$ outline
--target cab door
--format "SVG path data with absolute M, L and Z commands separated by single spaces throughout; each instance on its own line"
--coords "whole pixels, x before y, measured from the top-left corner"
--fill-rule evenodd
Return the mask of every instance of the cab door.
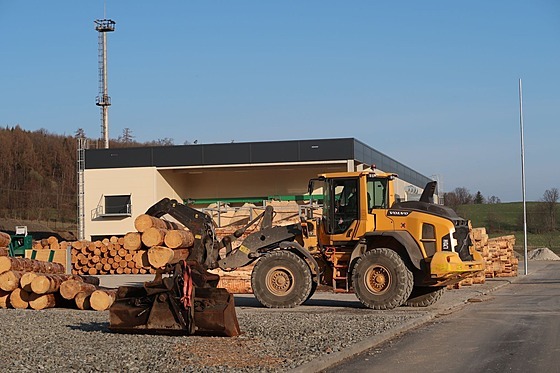
M 327 234 L 332 236 L 339 235 L 344 235 L 340 238 L 346 239 L 351 238 L 359 221 L 359 210 L 360 200 L 358 178 L 330 179 L 325 181 L 324 194 L 323 217 L 324 227 Z

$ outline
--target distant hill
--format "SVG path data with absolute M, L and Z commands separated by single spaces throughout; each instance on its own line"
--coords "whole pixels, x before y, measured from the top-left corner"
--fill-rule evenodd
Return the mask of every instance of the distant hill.
M 10 128 L 0 128 L 0 169 L 2 182 L 0 184 L 0 218 L 10 218 L 36 220 L 49 220 L 68 221 L 75 220 L 76 212 L 76 140 L 69 136 L 54 135 L 45 130 L 30 132 L 17 126 Z
M 485 204 L 477 204 L 461 205 L 456 209 L 459 215 L 470 220 L 474 227 L 485 227 L 491 237 L 495 237 L 499 236 L 512 234 L 516 236 L 516 249 L 518 250 L 523 247 L 524 242 L 523 229 L 523 205 L 520 201 L 511 203 Z M 540 232 L 538 228 L 539 220 L 538 215 L 542 213 L 539 202 L 527 202 L 528 220 L 528 248 L 547 247 L 560 254 L 560 223 L 557 229 L 549 232 Z M 557 208 L 557 216 L 560 216 L 560 205 Z
M 53 134 L 44 129 L 33 131 L 27 131 L 18 126 L 0 128 L 0 218 L 23 219 L 34 221 L 50 221 L 68 223 L 76 223 L 77 199 L 77 138 L 70 136 L 65 136 Z M 173 145 L 172 139 L 162 139 L 145 143 L 139 143 L 133 140 L 130 129 L 117 140 L 110 139 L 110 148 L 118 148 L 136 146 L 146 146 Z M 81 137 L 85 136 L 83 129 L 77 129 L 76 134 Z M 89 138 L 89 143 L 95 145 L 97 141 Z

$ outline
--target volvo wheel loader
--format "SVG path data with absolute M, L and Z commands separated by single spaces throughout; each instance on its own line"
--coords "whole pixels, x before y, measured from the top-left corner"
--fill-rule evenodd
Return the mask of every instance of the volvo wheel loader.
M 373 170 L 324 174 L 309 182 L 309 194 L 322 189 L 322 214 L 315 217 L 311 208 L 300 224 L 278 227 L 266 227 L 250 235 L 239 248 L 216 262 L 221 269 L 231 269 L 256 262 L 252 272 L 251 283 L 255 297 L 266 307 L 295 307 L 310 298 L 319 284 L 331 286 L 334 292 L 354 292 L 364 306 L 375 309 L 391 309 L 402 305 L 415 306 L 429 306 L 439 299 L 446 285 L 454 284 L 484 269 L 482 256 L 473 249 L 469 233 L 469 221 L 458 216 L 452 209 L 433 203 L 436 181 L 428 183 L 419 201 L 400 202 L 395 194 L 394 175 Z
M 217 240 L 210 216 L 174 200 L 164 199 L 152 206 L 146 213 L 158 217 L 169 214 L 190 229 L 195 237 L 195 243 L 187 261 L 161 270 L 153 281 L 140 288 L 120 287 L 115 304 L 110 308 L 112 330 L 127 332 L 174 332 L 184 334 L 238 335 L 239 331 L 232 296 L 223 289 L 215 288 L 219 278 L 205 270 L 219 268 L 227 271 L 255 263 L 250 280 L 256 300 L 266 307 L 281 308 L 298 306 L 311 297 L 319 285 L 328 285 L 336 292 L 354 292 L 364 306 L 374 309 L 391 309 L 402 305 L 429 306 L 439 299 L 445 286 L 456 283 L 484 269 L 481 255 L 473 249 L 469 235 L 469 222 L 447 207 L 432 203 L 436 182 L 428 183 L 419 201 L 400 202 L 395 194 L 394 175 L 373 170 L 324 174 L 309 181 L 309 194 L 322 190 L 322 214 L 316 217 L 311 208 L 299 223 L 283 226 L 272 226 L 274 211 L 270 205 L 261 214 L 231 235 Z M 258 223 L 260 227 L 246 237 L 238 247 L 233 248 L 232 242 L 242 236 L 249 227 Z

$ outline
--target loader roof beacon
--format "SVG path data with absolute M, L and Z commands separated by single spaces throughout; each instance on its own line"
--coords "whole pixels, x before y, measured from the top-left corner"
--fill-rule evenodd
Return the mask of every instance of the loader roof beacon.
M 154 216 L 170 215 L 189 228 L 196 235 L 195 245 L 186 263 L 164 270 L 168 277 L 162 279 L 160 274 L 140 290 L 120 289 L 118 298 L 111 310 L 111 329 L 119 331 L 164 331 L 173 330 L 186 334 L 198 333 L 220 335 L 239 335 L 232 296 L 223 289 L 215 289 L 218 278 L 205 270 L 217 268 L 229 270 L 255 263 L 251 277 L 251 283 L 255 297 L 264 306 L 274 308 L 296 307 L 309 299 L 320 284 L 330 286 L 334 292 L 354 292 L 363 305 L 372 309 L 387 310 L 403 305 L 422 307 L 435 303 L 441 296 L 446 285 L 454 284 L 484 269 L 482 257 L 472 246 L 469 234 L 470 224 L 449 208 L 432 203 L 437 182 L 428 183 L 419 201 L 400 202 L 394 190 L 394 175 L 372 170 L 323 174 L 309 182 L 309 195 L 323 194 L 321 207 L 312 200 L 300 223 L 284 226 L 272 226 L 274 212 L 271 206 L 245 226 L 220 241 L 216 239 L 210 217 L 174 200 L 164 199 L 150 208 L 147 213 Z M 238 248 L 233 249 L 231 244 L 256 222 L 261 227 L 246 237 Z M 213 305 L 214 309 L 205 309 L 206 305 Z M 145 314 L 140 319 L 136 314 Z

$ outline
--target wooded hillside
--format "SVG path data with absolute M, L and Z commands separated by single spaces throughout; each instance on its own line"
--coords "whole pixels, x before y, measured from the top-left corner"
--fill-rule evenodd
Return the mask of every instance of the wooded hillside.
M 33 131 L 27 131 L 16 125 L 15 127 L 7 126 L 0 129 L 0 218 L 51 221 L 66 223 L 75 223 L 77 218 L 77 137 L 85 137 L 85 132 L 81 128 L 76 131 L 75 136 L 68 136 L 53 134 L 44 129 Z M 174 140 L 166 138 L 144 143 L 134 141 L 130 129 L 126 128 L 118 139 L 110 139 L 110 148 L 142 146 L 149 146 L 172 145 Z M 90 148 L 95 147 L 98 141 L 94 139 L 89 139 Z
M 2 182 L 0 184 L 0 217 L 21 219 L 42 220 L 76 221 L 76 154 L 77 142 L 73 137 L 52 134 L 43 129 L 36 131 L 26 131 L 18 126 L 12 127 L 0 128 L 0 170 Z

